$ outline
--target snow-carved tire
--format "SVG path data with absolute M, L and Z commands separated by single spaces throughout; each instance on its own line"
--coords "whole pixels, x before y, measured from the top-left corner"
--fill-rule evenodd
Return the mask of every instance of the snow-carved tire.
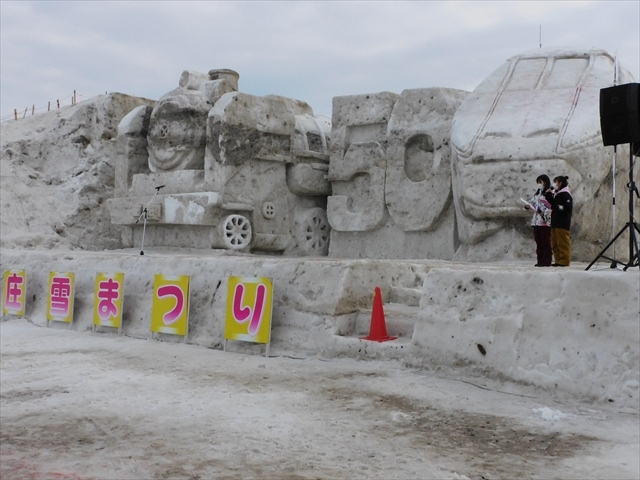
M 224 247 L 231 250 L 240 250 L 249 246 L 252 238 L 252 228 L 249 219 L 241 215 L 236 214 L 232 214 L 223 218 L 218 227 L 218 233 Z
M 322 208 L 312 208 L 303 212 L 298 223 L 297 234 L 296 240 L 301 251 L 310 256 L 326 256 L 328 253 L 330 229 L 326 213 Z

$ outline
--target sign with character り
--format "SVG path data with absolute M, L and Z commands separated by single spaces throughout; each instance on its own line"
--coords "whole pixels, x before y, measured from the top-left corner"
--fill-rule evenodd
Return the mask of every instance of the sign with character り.
M 108 273 L 98 273 L 96 277 L 94 303 L 94 311 L 93 320 L 94 330 L 96 326 L 104 326 L 116 328 L 120 331 L 122 325 L 124 282 L 124 273 L 106 274 Z
M 270 342 L 273 299 L 273 288 L 271 279 L 266 277 L 236 277 L 228 278 L 228 288 L 224 337 L 226 346 L 226 340 L 236 340 L 267 344 L 267 357 Z
M 48 296 L 46 317 L 48 326 L 50 321 L 59 321 L 71 324 L 73 319 L 75 286 L 74 281 L 75 280 L 74 273 L 68 272 L 50 272 L 48 286 Z
M 26 272 L 23 270 L 9 270 L 4 272 L 3 277 L 3 315 L 9 314 L 13 315 L 24 316 L 25 312 L 26 296 L 26 290 L 27 286 L 26 281 Z
M 186 341 L 186 337 L 188 333 L 190 281 L 190 276 L 168 276 L 161 274 L 156 274 L 154 280 L 154 286 L 152 306 L 151 333 L 166 333 L 184 336 Z

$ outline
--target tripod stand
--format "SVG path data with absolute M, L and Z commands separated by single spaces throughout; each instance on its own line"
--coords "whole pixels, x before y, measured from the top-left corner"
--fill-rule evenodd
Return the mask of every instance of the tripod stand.
M 155 187 L 155 192 L 153 196 L 141 213 L 136 221 L 136 225 L 143 217 L 143 231 L 141 243 L 141 248 L 140 255 L 144 255 L 144 251 L 143 247 L 147 221 L 148 215 L 148 208 L 151 204 L 157 195 L 160 189 L 164 187 L 164 185 Z
M 634 192 L 640 199 L 640 194 L 634 180 L 633 167 L 634 145 L 629 143 L 629 160 L 630 164 L 629 171 L 629 220 L 625 225 L 604 248 L 592 262 L 588 266 L 585 270 L 589 270 L 594 263 L 601 257 L 611 261 L 611 268 L 616 268 L 618 264 L 625 264 L 624 272 L 630 267 L 640 266 L 640 253 L 638 241 L 636 234 L 640 234 L 640 227 L 635 220 L 634 213 Z M 619 260 L 604 255 L 605 251 L 629 228 L 629 263 L 625 263 Z

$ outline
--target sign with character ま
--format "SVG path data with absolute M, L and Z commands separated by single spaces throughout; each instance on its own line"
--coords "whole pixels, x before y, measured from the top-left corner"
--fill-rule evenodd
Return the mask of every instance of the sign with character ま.
M 121 329 L 123 311 L 124 273 L 106 274 L 108 273 L 99 273 L 96 275 L 93 322 L 94 326 L 106 326 Z

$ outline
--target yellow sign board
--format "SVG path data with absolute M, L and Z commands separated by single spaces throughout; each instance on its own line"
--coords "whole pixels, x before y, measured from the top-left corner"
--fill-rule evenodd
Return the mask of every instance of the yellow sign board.
M 9 314 L 21 316 L 24 316 L 25 312 L 26 296 L 26 272 L 23 270 L 9 270 L 4 272 L 3 279 L 3 314 Z
M 74 300 L 74 274 L 70 272 L 50 272 L 48 286 L 47 321 L 59 321 L 71 323 L 73 318 Z
M 186 336 L 188 331 L 190 276 L 167 276 L 160 274 L 156 274 L 154 278 L 154 288 L 152 306 L 151 332 L 165 333 Z
M 229 277 L 224 338 L 230 340 L 237 340 L 268 344 L 270 342 L 272 311 L 273 288 L 271 279 L 266 277 Z
M 117 328 L 121 327 L 123 310 L 124 273 L 106 274 L 108 273 L 98 273 L 96 277 L 94 303 L 94 307 L 93 324 L 99 326 L 105 326 Z

